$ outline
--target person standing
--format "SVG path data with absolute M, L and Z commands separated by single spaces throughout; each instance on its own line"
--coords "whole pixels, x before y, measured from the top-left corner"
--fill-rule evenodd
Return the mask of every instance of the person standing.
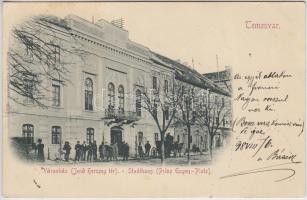
M 76 151 L 75 157 L 75 161 L 80 161 L 81 155 L 81 150 L 82 144 L 81 146 L 80 141 L 77 141 L 77 144 L 75 146 L 75 153 Z
M 127 162 L 129 155 L 129 146 L 127 142 L 123 144 L 123 160 L 125 161 L 126 160 Z
M 118 146 L 116 142 L 115 143 L 114 142 L 112 146 L 113 152 L 113 160 L 116 160 L 117 162 L 118 158 L 117 159 L 118 155 Z
M 92 145 L 92 146 L 93 160 L 96 161 L 97 159 L 97 145 L 95 140 Z
M 138 152 L 140 159 L 143 159 L 143 149 L 141 144 L 139 144 L 138 147 Z
M 111 161 L 113 157 L 113 149 L 112 144 L 110 145 L 106 145 L 105 147 L 106 151 L 107 161 L 111 160 L 109 161 Z
M 99 144 L 99 148 L 100 160 L 103 161 L 104 160 L 105 152 L 105 146 L 103 141 L 100 146 Z
M 151 146 L 148 140 L 147 143 L 145 145 L 145 156 L 148 157 L 149 157 L 149 153 L 151 148 Z
M 86 155 L 86 150 L 87 146 L 86 148 L 86 143 L 87 142 L 83 141 L 83 145 L 82 143 L 80 150 L 81 148 L 81 160 L 84 161 L 85 161 Z
M 87 160 L 88 162 L 92 162 L 92 155 L 93 151 L 92 147 L 92 143 L 90 142 L 88 146 L 87 144 Z
M 66 141 L 64 145 L 63 149 L 65 152 L 65 161 L 69 161 L 69 158 L 71 147 L 68 141 Z
M 38 143 L 36 147 L 37 151 L 37 158 L 38 160 L 43 162 L 45 161 L 44 154 L 44 144 L 42 144 L 42 139 L 38 139 L 37 141 Z

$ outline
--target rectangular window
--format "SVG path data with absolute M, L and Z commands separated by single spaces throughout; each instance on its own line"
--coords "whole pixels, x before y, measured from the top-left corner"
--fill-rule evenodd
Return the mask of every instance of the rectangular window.
M 219 97 L 215 96 L 215 105 L 218 105 L 218 98 Z
M 169 120 L 169 108 L 167 106 L 165 109 L 165 120 Z
M 164 83 L 164 89 L 167 94 L 169 88 L 168 85 L 168 80 L 165 80 Z
M 141 98 L 142 98 L 140 90 L 137 90 L 136 93 L 136 113 L 138 117 L 141 117 L 142 113 L 142 108 L 141 110 L 142 103 Z
M 34 143 L 34 126 L 31 124 L 23 124 L 22 129 L 22 133 L 25 143 L 29 145 Z
M 48 44 L 48 49 L 49 47 L 48 51 L 49 50 L 53 59 L 54 64 L 60 63 L 60 47 L 57 45 L 52 44 Z
M 61 138 L 61 127 L 57 126 L 52 126 L 52 144 L 60 144 Z
M 143 132 L 139 132 L 138 135 L 138 145 L 142 145 L 143 143 Z
M 27 104 L 33 104 L 34 102 L 34 79 L 30 79 L 26 78 L 28 79 L 24 79 L 23 83 L 25 95 L 24 103 Z
M 153 89 L 157 89 L 157 77 L 154 76 L 153 79 Z
M 155 141 L 159 141 L 159 133 L 154 133 L 154 139 Z
M 153 115 L 156 116 L 157 116 L 157 104 L 155 103 L 153 107 Z
M 33 45 L 33 38 L 29 36 L 27 36 L 23 39 L 26 39 L 24 40 L 25 46 L 25 56 L 30 57 L 32 56 L 32 52 L 31 54 L 32 51 L 30 47 Z
M 87 132 L 86 137 L 87 143 L 93 143 L 94 139 L 94 128 L 87 128 Z
M 61 102 L 60 99 L 61 95 L 60 94 L 60 85 L 53 85 L 55 84 L 52 85 L 53 91 L 53 97 L 52 101 L 53 99 L 53 104 L 51 105 L 59 107 Z

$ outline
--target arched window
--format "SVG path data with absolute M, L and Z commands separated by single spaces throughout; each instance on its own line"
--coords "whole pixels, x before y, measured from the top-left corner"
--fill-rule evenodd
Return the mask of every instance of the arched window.
M 119 101 L 119 113 L 124 113 L 124 88 L 121 84 L 118 88 L 119 97 L 118 95 Z
M 109 112 L 114 112 L 115 104 L 115 88 L 113 83 L 109 83 L 108 86 L 108 108 Z
M 34 143 L 34 126 L 31 124 L 23 124 L 22 129 L 22 135 L 26 144 L 30 144 Z
M 136 91 L 136 112 L 137 116 L 139 116 L 140 118 L 141 114 L 141 92 L 138 88 Z
M 93 83 L 91 79 L 90 78 L 86 78 L 85 83 L 85 110 L 93 110 Z
M 61 127 L 57 126 L 52 126 L 52 144 L 60 144 L 61 140 Z
M 94 128 L 87 128 L 86 132 L 87 130 L 86 135 L 86 139 L 87 143 L 93 143 L 94 139 Z

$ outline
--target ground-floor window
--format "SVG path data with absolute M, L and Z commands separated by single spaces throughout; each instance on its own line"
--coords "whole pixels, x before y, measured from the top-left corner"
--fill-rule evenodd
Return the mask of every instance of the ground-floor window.
M 27 144 L 31 144 L 34 143 L 34 126 L 31 124 L 23 124 L 22 129 L 22 135 L 25 140 L 26 145 Z
M 159 134 L 158 133 L 154 133 L 154 140 L 157 141 L 159 140 Z
M 94 139 L 94 128 L 87 128 L 86 139 L 88 144 L 89 143 L 93 143 Z
M 143 132 L 138 132 L 138 145 L 142 145 L 143 143 Z
M 52 144 L 60 144 L 61 140 L 61 127 L 59 126 L 52 126 Z

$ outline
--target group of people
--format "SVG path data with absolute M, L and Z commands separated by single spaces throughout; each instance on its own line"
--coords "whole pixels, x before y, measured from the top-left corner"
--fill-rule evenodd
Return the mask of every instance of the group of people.
M 85 140 L 81 145 L 79 140 L 75 146 L 75 156 L 74 161 L 85 161 L 89 162 L 96 161 L 113 161 L 111 160 L 117 161 L 119 156 L 121 156 L 123 161 L 127 161 L 129 156 L 129 150 L 130 148 L 127 142 L 123 142 L 119 144 L 115 142 L 108 145 L 103 142 L 97 147 L 96 141 L 90 142 L 86 144 Z M 149 158 L 151 150 L 155 150 L 157 154 L 161 155 L 161 144 L 156 140 L 156 147 L 152 147 L 148 140 L 144 146 L 144 151 L 142 143 L 138 145 L 137 152 L 140 159 Z M 173 142 L 172 138 L 167 135 L 165 143 L 165 154 L 166 158 L 170 157 L 170 153 L 173 152 L 175 158 L 178 153 L 180 157 L 183 144 L 177 142 L 177 141 Z M 38 144 L 33 143 L 32 148 L 37 154 L 37 161 L 45 161 L 44 152 L 44 144 L 42 143 L 42 139 L 37 139 Z M 64 154 L 64 160 L 69 162 L 71 151 L 71 147 L 69 142 L 65 141 L 63 148 Z M 99 157 L 97 156 L 99 152 Z
M 75 146 L 75 161 L 86 161 L 90 162 L 99 160 L 102 161 L 106 160 L 107 161 L 118 160 L 119 152 L 119 145 L 115 142 L 110 145 L 108 145 L 103 142 L 100 144 L 98 148 L 97 147 L 96 141 L 91 142 L 87 145 L 85 141 L 81 145 L 79 140 Z M 128 160 L 129 154 L 129 147 L 128 143 L 124 142 L 123 141 L 120 145 L 121 150 L 120 154 L 122 155 L 123 159 L 124 160 Z M 63 149 L 65 152 L 65 160 L 67 161 L 69 160 L 70 150 L 71 148 L 68 142 L 65 142 Z M 99 159 L 98 156 L 98 152 L 99 154 Z
M 148 140 L 147 142 L 144 146 L 145 148 L 145 152 L 143 151 L 143 147 L 140 143 L 138 146 L 138 154 L 140 159 L 143 159 L 145 157 L 149 157 L 150 155 L 151 146 Z

